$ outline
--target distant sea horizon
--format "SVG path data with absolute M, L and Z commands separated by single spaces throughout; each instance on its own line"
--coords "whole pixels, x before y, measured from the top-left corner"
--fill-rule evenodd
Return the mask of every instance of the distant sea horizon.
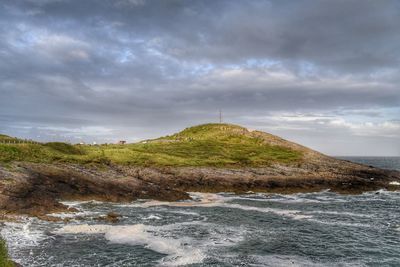
M 346 160 L 347 160 L 358 163 L 376 167 L 385 169 L 400 170 L 400 156 L 332 156 L 335 158 Z

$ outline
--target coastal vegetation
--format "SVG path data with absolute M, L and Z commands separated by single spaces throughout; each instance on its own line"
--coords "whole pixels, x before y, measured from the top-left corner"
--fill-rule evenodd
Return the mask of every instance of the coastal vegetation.
M 228 124 L 206 124 L 188 128 L 178 133 L 173 135 L 131 144 L 119 145 L 115 144 L 101 145 L 73 145 L 59 142 L 45 143 L 30 143 L 8 144 L 0 143 L 0 162 L 23 161 L 43 163 L 65 162 L 86 164 L 91 163 L 106 164 L 110 163 L 130 165 L 149 166 L 213 166 L 217 167 L 234 166 L 265 166 L 276 162 L 283 163 L 290 163 L 302 160 L 302 151 L 266 142 L 270 135 L 254 135 L 244 127 Z M 3 135 L 0 138 L 6 139 L 11 138 Z
M 7 142 L 17 140 L 19 139 L 15 138 L 5 135 L 1 134 L 0 134 L 0 142 Z
M 0 208 L 8 216 L 15 214 L 25 214 L 48 220 L 58 220 L 48 216 L 49 213 L 70 211 L 69 207 L 59 202 L 59 200 L 91 200 L 121 202 L 128 202 L 138 199 L 153 199 L 163 201 L 187 200 L 191 197 L 186 192 L 263 192 L 286 193 L 319 191 L 329 189 L 334 192 L 357 193 L 385 188 L 389 190 L 398 189 L 394 183 L 400 182 L 400 172 L 375 168 L 333 158 L 270 134 L 251 130 L 238 126 L 226 124 L 207 124 L 188 128 L 176 134 L 132 144 L 106 145 L 74 145 L 56 142 L 50 143 L 4 142 L 0 146 Z
M 6 242 L 0 237 L 0 266 L 3 267 L 13 267 L 16 265 L 9 259 L 8 252 Z

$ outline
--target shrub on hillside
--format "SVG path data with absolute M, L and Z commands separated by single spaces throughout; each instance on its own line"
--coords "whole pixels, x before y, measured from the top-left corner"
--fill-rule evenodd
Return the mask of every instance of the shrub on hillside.
M 0 266 L 3 267 L 13 267 L 15 266 L 13 262 L 9 259 L 7 247 L 6 242 L 2 239 L 0 237 Z

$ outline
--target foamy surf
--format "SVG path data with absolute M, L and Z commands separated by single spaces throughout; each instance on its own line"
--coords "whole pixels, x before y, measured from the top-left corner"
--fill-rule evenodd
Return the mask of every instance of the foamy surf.
M 200 207 L 213 208 L 217 207 L 235 209 L 239 209 L 247 211 L 253 211 L 265 213 L 271 213 L 276 215 L 289 217 L 293 219 L 298 220 L 312 218 L 312 215 L 301 214 L 301 211 L 297 210 L 288 210 L 273 208 L 256 207 L 233 203 L 230 202 L 237 199 L 242 199 L 244 198 L 233 196 L 223 196 L 219 194 L 206 193 L 190 192 L 191 197 L 195 200 L 190 201 L 178 202 L 169 202 L 157 201 L 153 200 L 147 202 L 131 204 L 131 207 L 135 207 L 146 208 L 158 206 L 181 207 Z
M 79 212 L 62 213 L 64 212 L 58 213 L 51 213 L 46 215 L 63 219 L 71 219 L 79 217 L 80 217 L 99 216 L 103 214 L 99 212 L 87 211 L 77 211 Z
M 238 209 L 246 211 L 253 211 L 263 213 L 268 213 L 286 217 L 295 220 L 307 220 L 315 223 L 335 225 L 335 223 L 322 219 L 314 219 L 315 215 L 324 215 L 341 216 L 357 218 L 369 218 L 373 215 L 367 214 L 363 214 L 351 212 L 345 212 L 317 210 L 303 211 L 292 209 L 283 209 L 267 207 L 261 207 L 232 203 L 235 200 L 243 200 L 259 202 L 268 202 L 268 199 L 262 199 L 239 196 L 231 195 L 226 195 L 207 193 L 190 192 L 192 199 L 191 201 L 177 202 L 150 201 L 139 203 L 130 204 L 138 208 L 146 208 L 162 206 L 175 207 L 190 207 L 219 208 Z M 320 200 L 312 200 L 308 201 L 298 200 L 301 198 L 307 196 L 307 194 L 295 194 L 290 196 L 285 197 L 282 195 L 280 200 L 275 202 L 283 203 L 292 202 L 306 204 L 320 203 Z M 364 227 L 370 227 L 370 225 L 359 223 L 335 222 L 343 226 Z M 325 197 L 323 201 L 329 202 L 329 199 L 334 198 L 333 196 L 329 197 Z M 344 200 L 341 201 L 337 199 L 333 202 L 348 202 Z M 377 192 L 383 193 L 388 191 L 381 190 Z M 328 193 L 328 191 L 323 191 L 318 194 Z M 317 193 L 310 193 L 310 195 L 316 195 Z M 319 198 L 323 198 L 322 196 L 318 196 Z
M 333 221 L 322 220 L 314 219 L 310 219 L 307 221 L 320 224 L 329 225 L 339 227 L 346 227 L 365 228 L 373 228 L 373 226 L 369 224 L 359 223 L 352 223 L 337 221 L 333 222 Z
M 272 202 L 289 204 L 296 203 L 294 204 L 301 203 L 319 203 L 322 202 L 314 199 L 307 199 L 294 196 L 291 197 L 287 196 L 279 196 L 279 198 L 277 198 L 267 197 L 263 195 L 260 195 L 258 196 L 262 198 L 242 197 L 238 197 L 235 199 L 246 200 L 254 201 L 259 202 Z
M 370 218 L 373 216 L 370 214 L 363 214 L 351 212 L 346 212 L 328 211 L 315 210 L 313 211 L 307 212 L 310 214 L 318 214 L 335 215 L 340 216 L 355 217 L 366 218 Z
M 166 202 L 142 200 L 127 204 L 105 203 L 73 203 L 79 210 L 76 214 L 85 215 L 77 221 L 69 224 L 42 222 L 38 220 L 29 220 L 21 224 L 8 224 L 2 232 L 6 235 L 11 255 L 17 262 L 29 267 L 50 266 L 199 266 L 274 266 L 366 266 L 375 265 L 378 261 L 383 264 L 397 266 L 399 250 L 398 238 L 400 229 L 396 212 L 400 199 L 400 192 L 381 190 L 358 195 L 340 195 L 329 192 L 322 192 L 286 195 L 272 194 L 235 195 L 226 193 L 214 194 L 191 193 L 193 200 L 177 202 Z M 93 212 L 105 214 L 113 211 L 123 216 L 121 222 L 126 225 L 109 225 L 96 220 L 89 214 Z M 382 249 L 372 248 L 361 241 L 367 239 L 381 245 Z M 361 255 L 356 258 L 350 255 Z M 295 250 L 301 246 L 301 251 Z M 373 249 L 374 253 L 369 253 Z
M 149 216 L 142 218 L 145 220 L 160 220 L 163 218 L 157 215 L 151 214 Z
M 190 195 L 191 196 L 193 200 L 189 201 L 171 202 L 151 200 L 140 204 L 137 204 L 137 207 L 141 207 L 145 208 L 148 207 L 160 206 L 183 207 L 213 207 L 219 204 L 220 203 L 226 202 L 229 198 L 230 197 L 223 197 L 217 194 L 207 193 L 203 193 L 191 192 Z
M 205 257 L 202 251 L 189 245 L 191 243 L 189 238 L 181 238 L 177 239 L 169 237 L 164 237 L 159 234 L 159 227 L 151 226 L 140 224 L 124 226 L 100 225 L 93 225 L 84 224 L 80 225 L 67 225 L 56 231 L 57 234 L 103 234 L 108 241 L 112 243 L 132 245 L 133 246 L 138 245 L 162 254 L 168 255 L 160 260 L 160 265 L 173 266 L 187 265 L 190 264 L 201 263 Z
M 44 234 L 44 231 L 40 230 L 35 223 L 38 221 L 30 218 L 25 220 L 25 222 L 17 223 L 10 222 L 6 222 L 2 228 L 1 232 L 1 236 L 6 239 L 12 248 L 31 247 L 37 246 L 40 242 L 49 237 Z
M 100 201 L 94 200 L 87 200 L 83 201 L 61 201 L 59 202 L 69 207 L 73 207 L 80 206 L 84 204 L 101 204 L 105 203 Z

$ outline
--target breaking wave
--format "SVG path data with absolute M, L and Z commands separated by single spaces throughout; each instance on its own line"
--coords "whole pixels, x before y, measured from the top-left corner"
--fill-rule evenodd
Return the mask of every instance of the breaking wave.
M 192 243 L 190 239 L 186 238 L 181 238 L 177 239 L 169 237 L 164 237 L 159 235 L 160 227 L 148 226 L 141 224 L 123 226 L 101 225 L 92 225 L 84 224 L 82 225 L 67 225 L 56 231 L 57 234 L 103 234 L 106 239 L 112 243 L 134 245 L 138 245 L 162 254 L 168 255 L 161 260 L 160 264 L 165 265 L 175 266 L 199 263 L 205 258 L 204 252 L 190 245 Z
M 67 223 L 48 223 L 33 219 L 25 219 L 18 223 L 6 223 L 0 232 L 8 241 L 12 257 L 25 266 L 120 266 L 206 266 L 370 266 L 377 262 L 376 257 L 390 265 L 397 266 L 400 243 L 398 239 L 400 228 L 397 212 L 400 198 L 400 193 L 380 190 L 359 195 L 338 195 L 329 191 L 288 195 L 272 194 L 254 194 L 236 195 L 225 193 L 215 194 L 191 193 L 192 200 L 176 202 L 169 202 L 142 200 L 124 204 L 93 202 L 67 202 L 79 210 L 74 213 L 58 213 L 50 215 L 65 218 L 77 218 Z M 106 214 L 111 211 L 121 214 L 120 221 L 116 224 L 106 224 L 95 219 L 102 214 Z M 372 258 L 370 245 L 363 241 L 371 240 L 383 247 L 381 253 L 376 247 Z M 66 250 L 75 252 L 73 260 L 63 257 Z M 355 253 L 361 257 L 347 256 Z

